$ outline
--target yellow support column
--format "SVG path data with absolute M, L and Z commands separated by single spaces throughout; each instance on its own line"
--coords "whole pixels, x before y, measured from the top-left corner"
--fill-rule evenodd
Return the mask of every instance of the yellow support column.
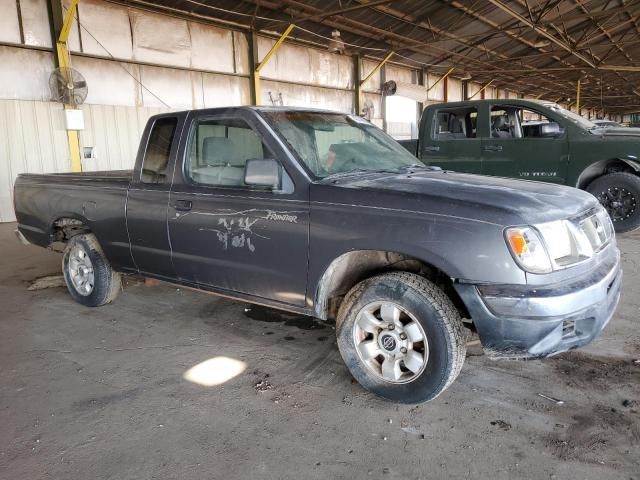
M 476 92 L 467 100 L 469 100 L 473 99 L 473 98 L 482 92 L 492 84 L 495 80 L 493 79 L 487 83 L 483 86 Z
M 576 110 L 578 115 L 580 115 L 580 101 L 581 85 L 581 81 L 579 78 L 577 82 L 576 102 Z
M 357 100 L 356 105 L 356 109 L 360 110 L 362 103 L 362 89 L 365 83 L 375 74 L 388 62 L 395 52 L 391 51 L 380 63 L 375 66 L 372 70 L 365 78 L 360 81 L 356 83 L 356 94 Z M 361 115 L 362 112 L 357 111 L 357 115 Z M 358 68 L 360 68 L 358 63 Z
M 447 79 L 448 76 L 453 72 L 455 67 L 452 67 L 443 75 L 431 86 L 427 88 L 427 93 L 437 86 L 439 83 Z
M 80 0 L 71 0 L 62 25 L 56 45 L 56 49 L 58 64 L 59 68 L 68 68 L 71 66 L 70 55 L 68 50 L 67 43 L 72 23 L 76 13 L 77 5 Z M 78 131 L 74 130 L 67 130 L 67 134 L 70 158 L 71 168 L 72 172 L 80 172 L 82 169 Z M 65 104 L 63 108 L 68 109 L 73 108 L 73 105 L 69 105 Z M 73 81 L 70 77 L 68 80 Z
M 295 27 L 295 24 L 290 24 L 285 31 L 272 47 L 261 62 L 256 65 L 255 70 L 253 76 L 253 87 L 255 94 L 255 105 L 261 105 L 260 79 L 260 72 L 263 67 L 267 64 L 270 59 L 277 51 L 281 45 Z M 255 54 L 257 55 L 257 51 Z

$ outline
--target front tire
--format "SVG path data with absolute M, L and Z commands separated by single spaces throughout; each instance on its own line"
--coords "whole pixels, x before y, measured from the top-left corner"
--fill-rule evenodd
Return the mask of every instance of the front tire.
M 403 403 L 420 403 L 434 399 L 450 385 L 458 375 L 464 362 L 466 351 L 462 321 L 458 311 L 443 291 L 427 279 L 407 272 L 392 272 L 370 278 L 358 284 L 347 294 L 339 310 L 336 330 L 339 350 L 353 377 L 365 388 L 382 397 Z
M 121 289 L 121 278 L 119 273 L 113 270 L 105 256 L 94 234 L 84 234 L 72 237 L 67 244 L 63 255 L 62 266 L 65 282 L 71 296 L 76 302 L 89 307 L 100 306 L 114 301 Z
M 640 227 L 640 178 L 634 174 L 623 172 L 616 172 L 597 178 L 588 186 L 587 191 L 596 197 L 601 204 L 605 207 L 611 218 L 614 228 L 617 233 L 622 233 L 631 231 Z

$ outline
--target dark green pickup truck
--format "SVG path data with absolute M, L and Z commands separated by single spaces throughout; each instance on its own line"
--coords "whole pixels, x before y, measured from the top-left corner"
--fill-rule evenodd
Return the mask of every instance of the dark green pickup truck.
M 424 111 L 420 122 L 419 139 L 399 142 L 424 162 L 450 170 L 555 183 L 577 187 L 593 193 L 608 211 L 618 232 L 630 231 L 640 226 L 640 128 L 621 128 L 599 127 L 590 121 L 551 102 L 535 100 L 504 99 L 460 102 L 430 105 Z

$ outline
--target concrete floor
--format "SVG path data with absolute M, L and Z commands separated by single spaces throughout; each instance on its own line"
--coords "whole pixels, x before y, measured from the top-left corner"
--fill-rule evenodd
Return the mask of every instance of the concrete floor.
M 624 296 L 616 316 L 602 336 L 586 349 L 539 362 L 494 362 L 472 350 L 458 380 L 434 402 L 417 406 L 398 405 L 375 398 L 352 381 L 336 350 L 333 328 L 311 320 L 254 307 L 166 285 L 149 286 L 131 281 L 115 304 L 91 310 L 73 302 L 62 287 L 27 290 L 33 280 L 49 275 L 59 275 L 60 254 L 18 244 L 13 235 L 14 223 L 0 226 L 0 479 L 131 479 L 368 478 L 619 479 L 640 478 L 640 363 L 640 334 L 637 327 L 640 302 L 640 232 L 620 237 L 625 273 Z M 212 377 L 208 365 L 215 371 L 238 375 L 229 379 Z M 540 397 L 540 393 L 566 401 L 562 406 Z

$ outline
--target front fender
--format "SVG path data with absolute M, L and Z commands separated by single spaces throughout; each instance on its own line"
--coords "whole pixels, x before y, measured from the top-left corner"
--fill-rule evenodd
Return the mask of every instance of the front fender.
M 308 302 L 312 304 L 318 299 L 318 291 L 327 275 L 344 254 L 356 251 L 389 252 L 413 259 L 438 269 L 451 279 L 479 283 L 526 284 L 526 275 L 515 263 L 508 250 L 501 225 L 456 217 L 418 212 L 405 212 L 376 208 L 359 208 L 355 212 L 352 206 L 343 206 L 315 204 L 311 214 L 310 241 Z
M 640 162 L 633 158 L 629 158 L 630 156 L 622 156 L 617 158 L 598 161 L 591 164 L 581 172 L 576 182 L 576 188 L 582 189 L 586 189 L 590 183 L 598 177 L 604 174 L 610 166 L 619 165 L 631 168 L 635 173 L 640 174 Z

